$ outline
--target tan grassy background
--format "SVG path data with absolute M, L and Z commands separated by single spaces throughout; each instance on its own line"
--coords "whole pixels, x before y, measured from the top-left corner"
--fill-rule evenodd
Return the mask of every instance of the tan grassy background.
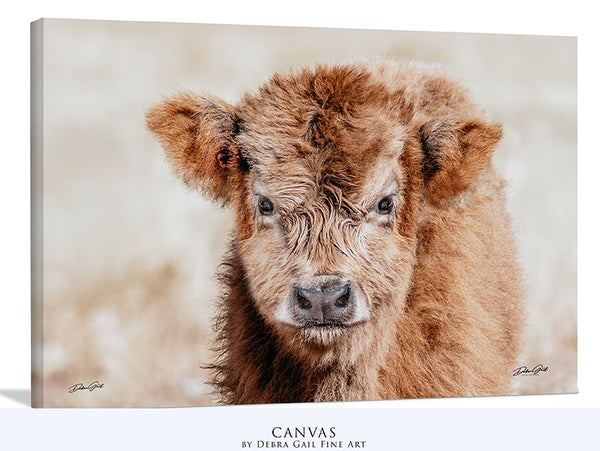
M 449 66 L 494 119 L 504 124 L 505 138 L 495 158 L 498 168 L 509 180 L 510 203 L 528 290 L 529 325 L 522 363 L 531 367 L 539 362 L 549 366 L 549 374 L 521 379 L 521 393 L 576 392 L 576 41 L 572 38 L 279 28 L 143 23 L 49 20 L 44 23 L 44 362 L 43 371 L 44 401 L 46 406 L 172 406 L 212 404 L 205 382 L 205 374 L 200 365 L 209 361 L 211 304 L 218 291 L 213 275 L 226 246 L 231 225 L 231 214 L 208 203 L 196 193 L 187 192 L 173 176 L 158 145 L 144 129 L 144 112 L 164 96 L 186 89 L 210 92 L 234 103 L 244 91 L 254 89 L 273 72 L 316 62 L 342 62 L 355 57 L 378 55 L 441 62 Z M 97 380 L 105 385 L 100 390 L 67 394 L 68 386 Z

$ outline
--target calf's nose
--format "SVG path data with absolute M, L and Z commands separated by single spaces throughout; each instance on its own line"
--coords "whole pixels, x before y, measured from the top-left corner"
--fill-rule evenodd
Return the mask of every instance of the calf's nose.
M 303 319 L 307 323 L 319 325 L 337 322 L 343 322 L 352 299 L 351 292 L 351 288 L 349 283 L 341 281 L 334 282 L 328 281 L 327 283 L 312 285 L 309 287 L 296 287 L 295 292 L 295 301 Z

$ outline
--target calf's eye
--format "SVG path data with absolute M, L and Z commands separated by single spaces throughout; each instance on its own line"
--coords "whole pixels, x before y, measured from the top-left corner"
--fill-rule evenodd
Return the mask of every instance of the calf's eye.
M 274 210 L 273 204 L 272 203 L 268 198 L 264 197 L 260 197 L 258 201 L 258 206 L 259 212 L 261 215 L 268 216 L 272 214 Z
M 392 212 L 393 206 L 393 201 L 391 196 L 387 196 L 379 201 L 378 206 L 378 212 L 381 214 L 389 214 Z

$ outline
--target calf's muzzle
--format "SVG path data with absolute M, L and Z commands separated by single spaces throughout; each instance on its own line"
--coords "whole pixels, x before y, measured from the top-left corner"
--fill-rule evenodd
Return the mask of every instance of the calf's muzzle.
M 302 324 L 307 327 L 316 326 L 341 326 L 345 324 L 350 317 L 353 309 L 354 299 L 353 292 L 350 283 L 343 279 L 335 276 L 318 276 L 313 278 L 305 284 L 295 286 L 292 298 L 292 302 Z

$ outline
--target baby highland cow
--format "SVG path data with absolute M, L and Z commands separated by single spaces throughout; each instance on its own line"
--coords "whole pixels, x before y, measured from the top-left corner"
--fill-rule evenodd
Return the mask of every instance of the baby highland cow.
M 246 94 L 235 107 L 211 95 L 179 94 L 148 111 L 147 124 L 164 149 L 179 178 L 235 211 L 235 234 L 219 278 L 226 289 L 215 325 L 220 347 L 219 359 L 211 366 L 222 401 L 230 404 L 473 396 L 510 394 L 512 374 L 520 348 L 524 320 L 522 282 L 505 201 L 504 182 L 491 166 L 491 156 L 502 135 L 501 126 L 491 122 L 470 99 L 465 88 L 448 77 L 439 67 L 391 61 L 362 62 L 335 66 L 319 66 L 284 75 L 276 74 L 254 94 Z

